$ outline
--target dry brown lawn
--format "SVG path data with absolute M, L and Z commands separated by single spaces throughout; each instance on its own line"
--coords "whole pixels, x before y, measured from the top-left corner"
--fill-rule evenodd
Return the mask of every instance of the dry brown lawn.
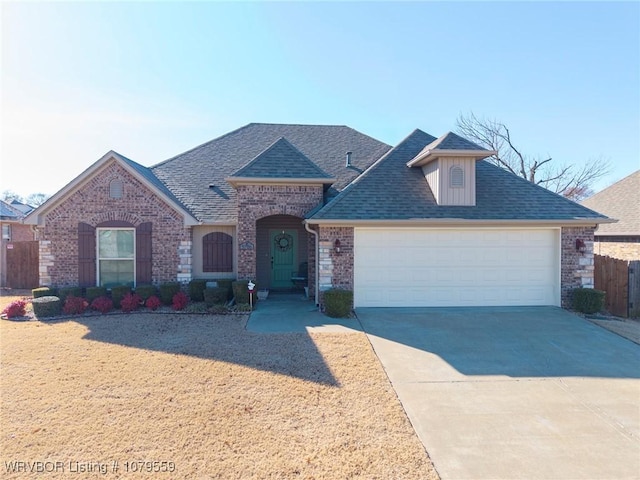
M 243 329 L 247 317 L 182 315 L 137 314 L 131 315 L 84 317 L 72 320 L 14 322 L 0 319 L 1 377 L 0 450 L 1 478 L 129 478 L 268 479 L 438 479 L 437 475 L 364 334 L 254 334 Z M 52 472 L 42 474 L 8 473 L 8 462 L 39 462 Z M 133 473 L 142 467 L 156 472 Z M 162 464 L 132 462 L 174 462 Z

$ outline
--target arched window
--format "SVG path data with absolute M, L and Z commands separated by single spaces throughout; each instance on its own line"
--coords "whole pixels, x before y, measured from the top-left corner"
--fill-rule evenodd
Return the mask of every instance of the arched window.
M 202 241 L 203 253 L 203 272 L 233 272 L 233 240 L 231 236 L 222 232 L 213 232 L 204 236 Z
M 464 171 L 459 165 L 455 165 L 450 168 L 450 187 L 455 188 L 460 188 L 464 187 Z
M 112 179 L 109 185 L 109 194 L 110 198 L 114 199 L 118 199 L 122 198 L 123 194 L 124 185 L 122 180 L 118 179 Z

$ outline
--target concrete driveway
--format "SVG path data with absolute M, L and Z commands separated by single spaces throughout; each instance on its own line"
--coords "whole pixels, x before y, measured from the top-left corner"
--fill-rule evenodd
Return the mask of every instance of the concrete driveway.
M 548 307 L 530 308 L 454 308 L 358 309 L 357 314 L 411 421 L 443 480 L 458 479 L 640 479 L 640 346 L 558 308 Z

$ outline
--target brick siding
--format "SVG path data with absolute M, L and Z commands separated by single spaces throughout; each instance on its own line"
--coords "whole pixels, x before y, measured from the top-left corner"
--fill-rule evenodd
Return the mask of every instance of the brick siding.
M 41 249 L 40 283 L 44 285 L 67 286 L 78 284 L 78 223 L 83 222 L 94 226 L 109 220 L 125 221 L 136 226 L 145 222 L 152 222 L 152 282 L 157 283 L 177 280 L 179 264 L 183 274 L 188 273 L 185 258 L 179 258 L 179 248 L 182 244 L 184 253 L 186 244 L 180 242 L 190 242 L 190 229 L 185 229 L 183 216 L 166 204 L 142 183 L 116 162 L 112 161 L 108 163 L 88 181 L 46 214 L 44 227 L 39 227 L 39 238 L 42 242 Z M 123 198 L 113 199 L 109 197 L 109 185 L 112 179 L 119 179 L 124 182 Z
M 351 290 L 353 291 L 354 285 L 354 227 L 319 226 L 319 281 L 320 299 L 319 303 L 323 304 L 323 292 L 331 288 L 337 288 Z M 336 239 L 340 241 L 340 253 L 336 252 L 335 247 L 335 243 Z
M 561 301 L 563 307 L 571 307 L 571 291 L 575 288 L 593 288 L 594 284 L 594 227 L 563 227 L 561 237 Z M 585 244 L 587 250 L 583 253 L 576 250 L 576 239 L 581 239 Z
M 274 215 L 289 215 L 298 217 L 302 220 L 308 212 L 322 202 L 323 196 L 323 185 L 239 185 L 237 189 L 238 207 L 238 228 L 237 232 L 238 252 L 238 261 L 237 270 L 239 279 L 256 279 L 256 223 L 259 219 Z
M 600 255 L 629 261 L 640 260 L 640 238 L 634 237 L 635 241 L 623 241 L 625 239 L 620 239 L 621 241 L 600 241 L 596 240 L 594 244 L 594 253 Z

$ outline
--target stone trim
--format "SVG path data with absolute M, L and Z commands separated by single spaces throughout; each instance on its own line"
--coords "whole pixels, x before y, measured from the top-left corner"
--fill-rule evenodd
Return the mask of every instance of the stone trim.
M 561 305 L 566 308 L 571 306 L 571 291 L 576 288 L 594 288 L 594 235 L 595 227 L 563 227 L 561 233 Z M 576 250 L 576 239 L 581 239 L 585 244 L 586 250 L 583 254 Z
M 55 264 L 55 255 L 53 254 L 51 241 L 47 240 L 39 240 L 39 286 L 52 286 L 52 277 L 49 269 Z

